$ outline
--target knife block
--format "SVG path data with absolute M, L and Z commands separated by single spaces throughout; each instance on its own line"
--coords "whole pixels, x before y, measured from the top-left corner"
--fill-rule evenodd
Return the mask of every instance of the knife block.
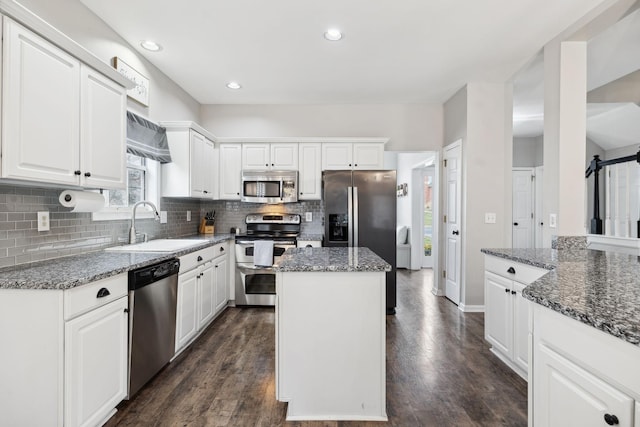
M 200 222 L 199 229 L 199 233 L 202 234 L 214 234 L 214 225 L 213 221 L 202 218 Z

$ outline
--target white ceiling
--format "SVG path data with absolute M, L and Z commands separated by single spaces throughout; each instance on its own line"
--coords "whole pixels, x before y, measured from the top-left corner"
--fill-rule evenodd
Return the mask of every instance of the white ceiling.
M 163 0 L 80 0 L 156 66 L 202 104 L 329 104 L 352 103 L 442 103 L 466 83 L 474 81 L 505 82 L 546 43 L 604 0 L 402 0 L 326 0 L 322 1 L 292 0 L 251 1 L 193 0 L 186 2 Z M 339 27 L 345 34 L 341 42 L 324 41 L 323 34 L 328 27 Z M 141 50 L 139 41 L 153 38 L 165 48 L 161 52 L 151 53 Z M 244 88 L 235 92 L 224 86 L 229 80 L 238 80 Z
M 637 9 L 595 37 L 588 41 L 587 52 L 587 90 L 592 91 L 599 88 L 606 93 L 608 85 L 626 76 L 633 76 L 640 68 L 640 9 Z M 606 103 L 588 103 L 587 108 L 587 137 L 606 150 L 617 148 L 640 143 L 640 107 L 635 102 L 608 102 Z M 544 68 L 543 54 L 539 53 L 531 62 L 514 80 L 514 137 L 535 137 L 543 134 Z M 612 85 L 611 96 L 615 98 L 615 89 Z

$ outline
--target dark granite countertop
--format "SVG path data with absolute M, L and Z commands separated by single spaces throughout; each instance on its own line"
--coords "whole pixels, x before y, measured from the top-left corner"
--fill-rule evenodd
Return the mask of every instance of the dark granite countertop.
M 218 235 L 201 235 L 185 237 L 179 239 L 205 239 L 209 241 L 175 252 L 122 252 L 98 251 L 85 254 L 59 258 L 0 269 L 0 289 L 68 289 L 83 285 L 88 283 L 179 256 L 225 241 L 233 239 L 233 235 L 227 234 Z
M 523 296 L 527 299 L 636 345 L 640 345 L 640 256 L 610 250 L 606 251 L 587 249 L 567 249 L 563 250 L 543 249 L 482 249 L 483 253 L 546 269 L 551 271 L 524 289 Z
M 385 261 L 368 248 L 362 247 L 351 248 L 343 247 L 321 247 L 319 248 L 292 248 L 287 250 L 279 261 L 274 267 L 275 271 L 288 272 L 380 272 L 391 271 L 391 266 Z

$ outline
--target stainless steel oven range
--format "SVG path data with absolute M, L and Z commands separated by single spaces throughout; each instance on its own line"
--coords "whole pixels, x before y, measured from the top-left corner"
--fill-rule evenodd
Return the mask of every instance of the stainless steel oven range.
M 300 230 L 301 217 L 297 214 L 278 213 L 280 214 L 248 214 L 245 220 L 247 231 L 245 235 L 236 235 L 235 239 L 236 263 L 235 300 L 236 306 L 275 306 L 275 273 L 271 267 L 288 248 L 296 247 L 298 237 Z M 254 266 L 254 243 L 258 240 L 268 240 L 273 241 L 273 260 L 270 266 Z

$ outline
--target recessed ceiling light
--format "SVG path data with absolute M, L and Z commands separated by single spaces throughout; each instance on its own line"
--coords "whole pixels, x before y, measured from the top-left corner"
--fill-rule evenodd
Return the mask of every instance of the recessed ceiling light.
M 340 41 L 343 36 L 341 32 L 337 29 L 333 28 L 332 29 L 328 29 L 324 34 L 325 39 L 329 40 L 330 41 Z
M 162 46 L 155 42 L 150 40 L 144 40 L 139 44 L 145 49 L 150 51 L 155 52 L 162 50 Z
M 230 82 L 229 82 L 225 85 L 230 89 L 235 89 L 233 90 L 239 89 L 243 88 L 242 87 L 238 82 L 232 81 Z

